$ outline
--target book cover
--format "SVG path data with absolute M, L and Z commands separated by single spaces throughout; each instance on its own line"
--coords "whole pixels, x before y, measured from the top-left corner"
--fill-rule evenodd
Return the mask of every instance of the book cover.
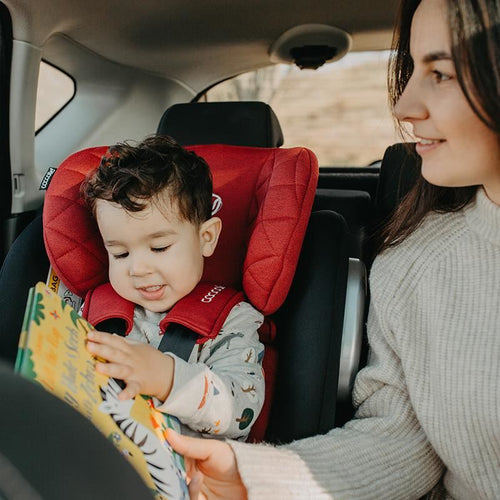
M 154 497 L 159 500 L 189 499 L 183 458 L 171 448 L 164 436 L 167 427 L 180 431 L 178 420 L 155 409 L 153 398 L 140 395 L 131 400 L 121 401 L 116 397 L 121 390 L 120 382 L 95 371 L 95 360 L 86 348 L 86 333 L 93 327 L 73 309 L 70 304 L 40 282 L 29 293 L 15 367 L 16 371 L 39 384 L 72 406 L 92 421 L 103 434 L 108 437 L 137 470 L 151 490 Z

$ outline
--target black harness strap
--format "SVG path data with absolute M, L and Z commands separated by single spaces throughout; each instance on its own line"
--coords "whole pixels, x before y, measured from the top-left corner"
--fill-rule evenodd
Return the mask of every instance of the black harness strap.
M 95 327 L 97 330 L 113 334 L 119 335 L 123 337 L 125 336 L 126 326 L 126 322 L 119 318 L 112 318 L 99 322 Z
M 195 344 L 199 337 L 197 333 L 182 325 L 174 323 L 171 323 L 165 332 L 157 349 L 162 352 L 171 352 L 183 360 L 188 361 L 189 358 Z
M 171 352 L 183 360 L 188 361 L 190 355 L 199 336 L 197 333 L 182 325 L 174 323 L 171 323 L 162 337 L 158 350 L 162 352 Z M 97 327 L 99 330 L 124 336 L 126 325 L 125 321 L 117 318 L 112 318 L 99 323 Z

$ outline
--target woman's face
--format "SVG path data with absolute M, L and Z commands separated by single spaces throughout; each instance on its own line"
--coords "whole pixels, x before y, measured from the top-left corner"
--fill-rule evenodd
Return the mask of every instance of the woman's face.
M 409 122 L 417 139 L 417 152 L 422 158 L 422 175 L 430 183 L 438 186 L 457 187 L 476 185 L 483 185 L 490 199 L 500 205 L 500 138 L 484 124 L 473 111 L 460 87 L 451 55 L 451 46 L 449 34 L 445 0 L 422 0 L 413 17 L 410 40 L 410 51 L 414 64 L 414 70 L 406 87 L 395 107 L 395 113 L 399 120 Z

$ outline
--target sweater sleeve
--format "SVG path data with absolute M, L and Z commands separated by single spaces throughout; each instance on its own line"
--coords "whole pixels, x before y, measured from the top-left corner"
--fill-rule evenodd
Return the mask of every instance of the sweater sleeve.
M 171 354 L 175 360 L 175 370 L 172 390 L 166 401 L 159 409 L 175 416 L 192 429 L 201 433 L 238 439 L 246 437 L 260 412 L 264 401 L 264 379 L 261 365 L 265 349 L 259 340 L 257 331 L 263 320 L 262 315 L 249 304 L 242 301 L 234 307 L 216 338 L 202 344 L 197 360 L 187 362 Z
M 409 397 L 401 364 L 396 352 L 395 341 L 389 328 L 380 318 L 372 304 L 368 322 L 371 350 L 369 363 L 357 376 L 353 397 L 357 410 L 355 418 L 342 428 L 334 429 L 327 434 L 296 441 L 288 445 L 274 448 L 264 445 L 248 445 L 234 442 L 230 443 L 236 455 L 241 476 L 248 490 L 250 499 L 264 499 L 287 498 L 292 499 L 307 498 L 364 499 L 378 499 L 382 498 L 401 499 L 418 498 L 430 490 L 441 476 L 443 465 L 431 446 L 418 422 Z

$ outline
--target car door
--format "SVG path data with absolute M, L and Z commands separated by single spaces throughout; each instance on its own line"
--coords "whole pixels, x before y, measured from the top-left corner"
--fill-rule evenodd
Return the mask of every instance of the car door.
M 12 183 L 10 163 L 9 140 L 9 120 L 10 116 L 9 109 L 10 78 L 12 50 L 12 27 L 10 15 L 6 7 L 0 2 L 0 114 L 0 223 L 0 259 L 2 263 L 8 248 L 8 237 L 11 215 L 12 189 Z

